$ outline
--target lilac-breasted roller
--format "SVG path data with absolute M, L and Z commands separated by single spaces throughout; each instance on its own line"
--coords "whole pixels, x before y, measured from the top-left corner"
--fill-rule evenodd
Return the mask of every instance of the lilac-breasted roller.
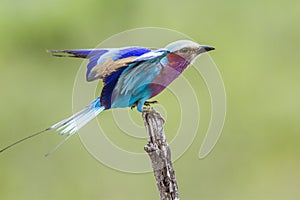
M 49 52 L 56 56 L 63 56 L 89 59 L 86 76 L 87 81 L 92 81 L 102 79 L 104 85 L 100 96 L 91 102 L 87 107 L 68 118 L 63 120 L 40 132 L 34 134 L 16 142 L 1 150 L 0 152 L 22 141 L 49 130 L 55 130 L 61 133 L 62 135 L 67 134 L 65 140 L 57 146 L 54 150 L 70 137 L 76 133 L 81 128 L 103 111 L 114 108 L 136 107 L 139 112 L 143 112 L 143 106 L 150 104 L 147 100 L 155 96 L 161 92 L 184 71 L 195 58 L 202 53 L 213 50 L 213 47 L 200 45 L 190 40 L 180 40 L 169 44 L 165 48 L 154 50 L 144 47 L 128 47 L 118 48 L 96 49 L 64 50 L 50 50 Z

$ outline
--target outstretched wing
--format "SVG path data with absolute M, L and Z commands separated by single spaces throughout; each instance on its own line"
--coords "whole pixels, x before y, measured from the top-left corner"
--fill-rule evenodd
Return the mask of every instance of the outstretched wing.
M 70 57 L 85 58 L 90 60 L 87 66 L 87 70 L 86 77 L 87 81 L 92 81 L 98 79 L 102 79 L 106 77 L 112 73 L 125 66 L 128 66 L 132 61 L 146 53 L 151 52 L 151 49 L 143 47 L 126 47 L 122 48 L 118 48 L 98 49 L 61 50 L 49 50 L 48 52 L 52 53 L 54 56 L 65 57 Z
M 134 89 L 136 85 L 140 85 L 144 82 L 150 82 L 155 75 L 160 69 L 154 67 L 153 63 L 159 60 L 169 52 L 163 49 L 157 50 L 153 50 L 143 47 L 125 47 L 123 48 L 94 49 L 68 50 L 50 50 L 51 53 L 56 56 L 73 57 L 84 58 L 89 59 L 86 76 L 87 81 L 92 81 L 98 79 L 103 79 L 104 85 L 101 96 L 101 105 L 105 106 L 106 109 L 111 107 L 112 92 L 116 89 L 115 87 L 120 77 L 123 72 L 129 73 L 126 79 L 121 80 L 123 86 L 119 89 L 123 89 L 120 94 L 123 95 L 129 93 Z M 137 80 L 129 77 L 139 77 Z

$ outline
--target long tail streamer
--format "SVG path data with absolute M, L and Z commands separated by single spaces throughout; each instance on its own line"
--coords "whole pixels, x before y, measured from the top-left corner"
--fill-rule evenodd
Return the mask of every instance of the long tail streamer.
M 100 105 L 100 97 L 98 97 L 84 109 L 78 112 L 70 117 L 59 122 L 44 130 L 31 135 L 17 141 L 11 144 L 0 150 L 0 153 L 28 139 L 32 138 L 50 130 L 55 130 L 61 134 L 62 135 L 67 134 L 66 138 L 62 141 L 54 148 L 44 156 L 48 156 L 54 152 L 63 144 L 73 135 L 80 129 L 93 119 L 106 108 Z

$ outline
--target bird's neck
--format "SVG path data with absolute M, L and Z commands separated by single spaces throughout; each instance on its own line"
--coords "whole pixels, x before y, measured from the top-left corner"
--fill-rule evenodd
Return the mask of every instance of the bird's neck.
M 163 66 L 164 66 L 160 73 L 159 73 L 149 86 L 149 88 L 151 92 L 151 97 L 155 96 L 165 89 L 168 85 L 178 77 L 190 63 L 190 62 L 185 59 L 182 57 L 174 53 L 170 53 L 164 58 L 160 61 Z
M 177 54 L 173 53 L 169 53 L 166 57 L 163 64 L 166 66 L 170 67 L 174 69 L 180 73 L 182 73 L 186 67 L 190 64 L 190 61 L 184 58 Z

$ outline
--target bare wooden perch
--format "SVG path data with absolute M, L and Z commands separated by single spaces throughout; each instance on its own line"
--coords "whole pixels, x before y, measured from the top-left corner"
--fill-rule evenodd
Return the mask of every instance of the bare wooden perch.
M 151 160 L 154 173 L 161 200 L 179 200 L 178 188 L 177 183 L 175 177 L 175 173 L 173 169 L 171 158 L 171 152 L 165 136 L 163 128 L 164 120 L 158 112 L 151 108 L 152 109 L 144 109 L 142 116 L 149 136 L 148 140 L 148 144 L 144 148 L 148 154 Z

